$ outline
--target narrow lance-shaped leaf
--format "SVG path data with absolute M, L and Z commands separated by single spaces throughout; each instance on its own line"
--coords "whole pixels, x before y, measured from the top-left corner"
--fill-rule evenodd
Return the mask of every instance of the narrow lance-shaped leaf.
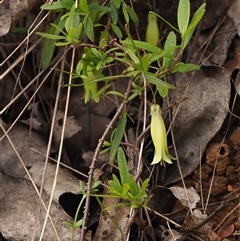
M 112 143 L 111 151 L 110 152 L 110 156 L 109 160 L 110 164 L 112 164 L 116 155 L 117 152 L 123 136 L 125 129 L 127 120 L 126 111 L 127 110 L 124 110 L 120 118 L 117 126 L 116 129 Z
M 133 9 L 129 6 L 127 6 L 127 11 L 130 17 L 134 23 L 137 28 L 139 25 L 139 20 L 137 15 Z
M 187 45 L 189 42 L 199 22 L 202 18 L 206 10 L 205 7 L 206 7 L 206 3 L 203 3 L 194 14 L 192 19 L 189 25 L 187 30 L 183 36 L 182 35 L 183 41 L 184 41 L 182 50 L 184 50 Z
M 53 56 L 53 54 L 55 50 L 55 43 L 56 43 L 55 39 L 47 38 L 45 39 L 44 40 L 43 46 L 42 59 L 42 69 L 44 69 L 47 67 L 51 60 Z M 55 36 L 59 36 L 60 30 L 55 28 L 53 25 L 50 25 L 49 31 L 48 32 L 49 34 Z M 62 21 L 60 21 L 60 17 L 58 17 L 54 22 L 54 24 L 56 24 L 62 29 L 64 26 L 64 22 Z M 60 38 L 62 39 L 66 38 L 62 36 L 64 38 Z
M 94 37 L 93 24 L 92 19 L 89 17 L 87 17 L 87 19 L 85 27 L 86 34 L 90 41 L 91 40 L 93 43 L 94 41 Z
M 187 29 L 189 23 L 190 15 L 190 4 L 189 0 L 179 0 L 178 10 L 177 15 L 177 19 L 179 30 L 182 35 L 184 35 Z
M 122 10 L 125 20 L 128 25 L 129 22 L 129 17 L 127 9 L 127 6 L 124 2 L 122 5 Z
M 87 0 L 80 0 L 79 3 L 80 1 L 80 6 L 81 10 L 85 13 L 88 13 L 89 12 L 88 7 Z
M 123 150 L 120 146 L 118 149 L 118 152 L 117 156 L 119 171 L 122 185 L 123 185 L 127 183 L 128 185 L 129 181 L 129 176 L 130 176 L 127 163 L 124 151 Z
M 167 51 L 169 49 L 173 51 L 169 52 L 167 57 L 164 57 L 163 64 L 163 69 L 166 69 L 170 67 L 170 64 L 173 59 L 174 55 L 175 49 L 177 42 L 175 33 L 172 30 L 168 35 L 164 45 L 164 50 Z
M 117 25 L 115 24 L 117 24 L 118 16 L 118 12 L 116 6 L 114 2 L 114 0 L 110 0 L 110 5 L 111 13 L 110 11 L 111 15 L 111 16 L 113 24 Z

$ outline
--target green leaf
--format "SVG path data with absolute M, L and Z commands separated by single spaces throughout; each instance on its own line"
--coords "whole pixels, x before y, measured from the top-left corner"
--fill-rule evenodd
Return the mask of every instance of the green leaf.
M 117 193 L 121 195 L 122 193 L 122 189 L 123 189 L 117 177 L 115 177 L 117 176 L 113 174 L 113 180 L 110 180 L 109 183 L 110 187 L 108 187 L 108 188 L 110 192 L 110 189 L 109 188 L 112 187 L 111 192 L 112 192 L 114 188 L 115 193 Z
M 130 57 L 138 67 L 141 67 L 140 60 L 139 59 L 132 50 L 128 47 L 129 48 L 125 47 L 126 52 L 127 52 Z
M 106 95 L 112 95 L 119 96 L 123 98 L 124 98 L 124 96 L 121 92 L 115 91 L 110 91 L 106 92 Z
M 52 2 L 52 4 L 47 3 L 42 5 L 40 8 L 44 10 L 62 10 L 63 8 L 62 4 L 60 3 L 62 2 Z
M 177 41 L 175 33 L 172 30 L 168 35 L 164 45 L 164 50 L 166 51 L 170 49 L 171 50 L 172 48 L 172 51 L 168 52 L 168 57 L 164 57 L 163 64 L 163 69 L 168 69 L 170 67 L 170 63 L 172 62 L 174 55 L 174 51 L 176 47 Z
M 110 11 L 111 15 L 112 21 L 115 26 L 117 24 L 118 16 L 118 12 L 116 7 L 115 4 L 114 0 L 110 0 L 110 5 L 111 13 Z
M 121 0 L 113 0 L 114 3 L 117 9 L 119 9 L 121 5 Z
M 81 227 L 83 222 L 83 219 L 78 220 L 75 224 L 74 227 L 77 228 Z
M 57 42 L 56 45 L 57 46 L 61 47 L 64 46 L 72 44 L 72 41 L 69 42 L 69 41 L 65 42 Z
M 127 6 L 127 11 L 130 17 L 134 23 L 137 28 L 139 25 L 139 19 L 135 11 L 129 6 Z
M 116 34 L 117 38 L 121 39 L 122 37 L 122 33 L 119 27 L 113 23 L 111 23 L 111 27 L 114 33 Z
M 143 49 L 145 50 L 153 53 L 157 51 L 161 50 L 161 49 L 154 45 L 143 41 L 133 40 L 133 42 L 129 39 L 128 38 L 126 39 L 121 41 L 122 44 L 124 45 L 128 45 L 135 46 L 134 45 L 137 47 L 138 48 Z M 133 45 L 133 44 L 133 43 L 135 44 Z
M 149 60 L 149 56 L 148 55 L 144 55 L 141 59 L 141 63 L 142 69 L 144 72 L 147 72 L 149 67 L 150 61 Z
M 64 221 L 61 223 L 68 227 L 72 227 L 71 228 L 73 227 L 73 223 L 72 223 L 68 221 Z
M 57 42 L 53 39 L 47 38 L 45 38 L 43 43 L 42 60 L 41 64 L 42 68 L 42 69 L 46 69 L 51 60 L 52 60 L 53 54 L 55 50 L 55 42 Z M 55 35 L 59 35 L 60 31 L 57 29 L 52 25 L 50 25 L 48 33 L 51 34 Z M 60 17 L 59 17 L 55 19 L 54 23 L 59 25 L 61 28 L 62 29 L 64 25 L 63 26 L 63 22 L 60 21 Z
M 79 23 L 79 24 L 76 30 L 75 37 L 76 40 L 80 40 L 81 35 L 83 27 L 83 23 Z
M 122 5 L 122 10 L 124 17 L 125 20 L 128 25 L 129 22 L 129 17 L 127 9 L 127 6 L 124 2 Z
M 100 53 L 101 52 L 96 49 L 96 48 L 92 47 L 94 48 L 91 48 L 92 53 L 97 57 L 100 59 L 104 58 L 102 57 L 104 56 Z
M 171 73 L 180 72 L 182 73 L 189 72 L 197 70 L 201 69 L 200 68 L 199 66 L 194 64 L 188 63 L 186 64 L 182 62 L 178 62 L 180 63 L 177 63 L 171 71 Z
M 49 34 L 40 32 L 36 32 L 36 34 L 40 35 L 40 36 L 54 40 L 62 40 L 67 38 L 65 36 L 61 36 L 53 34 Z
M 148 73 L 145 74 L 145 76 L 148 82 L 149 82 L 156 85 L 156 86 L 160 86 L 164 88 L 164 87 L 170 89 L 175 89 L 175 86 L 172 85 L 164 81 L 163 81 L 157 77 L 153 74 L 148 72 Z
M 190 16 L 190 4 L 189 0 L 179 0 L 179 2 L 177 16 L 178 27 L 181 34 L 184 35 L 188 27 Z
M 84 184 L 81 180 L 79 181 L 80 189 L 81 192 L 84 196 L 86 193 L 86 192 Z
M 90 17 L 87 18 L 86 27 L 86 34 L 90 41 L 91 40 L 93 43 L 94 41 L 94 36 L 93 25 L 92 21 Z
M 109 160 L 110 164 L 112 164 L 116 155 L 117 152 L 123 136 L 125 129 L 127 120 L 126 111 L 127 110 L 124 110 L 120 118 L 117 126 L 116 129 L 112 143 L 112 147 L 111 148 Z
M 120 146 L 118 149 L 118 152 L 117 157 L 119 170 L 121 182 L 123 186 L 125 183 L 129 183 L 129 180 L 130 176 L 127 163 L 124 151 L 123 150 Z
M 93 189 L 95 189 L 100 185 L 101 185 L 102 182 L 97 180 L 92 179 L 94 180 L 93 181 L 91 189 L 95 190 Z
M 137 183 L 131 175 L 129 178 L 130 191 L 133 196 L 137 195 L 139 193 L 139 189 Z
M 74 36 L 76 32 L 76 28 L 71 28 L 68 33 L 68 35 L 67 39 L 69 42 L 74 43 L 75 41 Z
M 150 63 L 151 63 L 164 57 L 169 57 L 170 59 L 172 55 L 170 54 L 173 52 L 178 48 L 179 48 L 179 46 L 175 46 L 175 47 L 170 48 L 166 50 L 159 50 L 159 51 L 152 54 L 153 55 L 149 57 L 149 59 Z
M 110 8 L 106 6 L 102 6 L 97 3 L 98 4 L 94 4 L 90 3 L 92 4 L 88 6 L 90 14 L 92 11 L 96 11 L 101 12 L 99 11 L 106 13 L 111 11 L 111 10 Z
M 106 47 L 108 44 L 109 33 L 107 29 L 106 29 L 102 31 L 101 32 L 99 44 L 99 47 L 102 48 Z
M 69 15 L 70 16 L 66 19 L 65 24 L 65 28 L 68 34 L 70 31 L 74 26 L 74 21 L 75 7 L 73 4 L 70 12 Z
M 129 184 L 125 183 L 123 185 L 122 198 L 126 198 L 130 189 L 130 188 Z
M 88 7 L 87 0 L 82 0 L 78 1 L 80 2 L 80 7 L 82 11 L 86 14 L 89 13 Z
M 68 0 L 62 0 L 60 1 L 62 6 L 67 10 L 70 11 L 73 4 L 74 6 L 75 2 L 76 1 Z
M 206 7 L 206 3 L 202 4 L 194 14 L 192 19 L 186 32 L 182 38 L 183 38 L 184 42 L 183 49 L 185 49 L 185 48 L 188 44 L 199 22 L 202 18 L 206 10 L 205 7 Z
M 169 90 L 170 89 L 160 86 L 156 86 L 157 90 L 159 94 L 162 98 L 166 98 L 167 94 L 168 96 Z

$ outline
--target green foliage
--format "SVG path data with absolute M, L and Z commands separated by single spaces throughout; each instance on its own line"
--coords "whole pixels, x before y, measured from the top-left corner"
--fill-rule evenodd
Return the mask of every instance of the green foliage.
M 149 180 L 147 179 L 142 183 L 140 187 L 138 186 L 137 181 L 135 181 L 133 177 L 129 172 L 126 158 L 123 150 L 120 146 L 118 149 L 117 156 L 119 171 L 120 176 L 120 180 L 118 179 L 116 175 L 113 174 L 112 178 L 113 179 L 109 181 L 109 186 L 107 187 L 110 194 L 106 195 L 102 195 L 105 197 L 111 197 L 118 198 L 125 201 L 124 203 L 120 203 L 119 206 L 126 206 L 130 205 L 133 208 L 138 208 L 142 207 L 146 205 L 150 198 L 151 197 L 147 198 L 147 194 L 146 191 L 148 184 Z M 108 209 L 112 207 L 107 207 L 107 209 Z
M 109 162 L 112 164 L 114 160 L 122 139 L 126 126 L 127 120 L 126 110 L 125 109 L 122 113 L 117 126 L 116 129 L 115 133 L 114 131 L 114 136 L 112 140 L 110 152 Z
M 78 49 L 78 59 L 74 59 L 76 64 L 73 68 L 73 72 L 69 73 L 74 78 L 81 79 L 81 84 L 72 83 L 72 87 L 84 88 L 83 98 L 85 103 L 92 101 L 99 102 L 102 97 L 113 95 L 120 97 L 125 105 L 130 101 L 142 95 L 146 89 L 156 90 L 163 99 L 168 95 L 169 90 L 176 88 L 165 81 L 167 76 L 173 73 L 179 72 L 183 73 L 200 69 L 196 64 L 180 62 L 181 57 L 205 11 L 206 4 L 201 5 L 190 20 L 190 0 L 180 0 L 176 14 L 178 28 L 173 26 L 156 13 L 150 11 L 146 20 L 148 24 L 145 35 L 146 41 L 134 39 L 131 26 L 139 27 L 139 19 L 134 9 L 123 0 L 108 0 L 103 7 L 98 0 L 81 0 L 77 1 L 69 0 L 59 0 L 51 4 L 45 3 L 41 8 L 55 13 L 57 17 L 49 27 L 47 32 L 37 33 L 44 38 L 42 60 L 42 69 L 47 68 L 57 47 L 70 46 Z M 133 208 L 140 208 L 148 202 L 146 191 L 148 184 L 148 178 L 140 185 L 128 171 L 127 161 L 124 152 L 120 146 L 127 123 L 127 107 L 123 109 L 115 129 L 113 130 L 109 141 L 104 140 L 103 144 L 105 148 L 101 153 L 109 151 L 110 155 L 109 161 L 112 165 L 117 155 L 120 179 L 114 174 L 107 188 L 109 193 L 101 196 L 119 198 L 123 201 L 120 205 L 129 205 Z M 120 78 L 129 78 L 131 85 L 128 95 L 111 89 L 115 81 L 121 81 Z M 172 28 L 161 48 L 159 44 L 160 33 L 156 18 L 166 23 Z M 80 184 L 83 197 L 80 203 L 73 223 L 64 223 L 73 229 L 73 238 L 75 230 L 82 225 L 82 220 L 77 220 L 80 208 L 87 195 L 82 182 Z M 104 70 L 112 65 L 120 65 L 125 68 L 122 74 L 106 76 Z M 100 197 L 94 187 L 91 195 Z M 118 41 L 113 40 L 118 37 Z

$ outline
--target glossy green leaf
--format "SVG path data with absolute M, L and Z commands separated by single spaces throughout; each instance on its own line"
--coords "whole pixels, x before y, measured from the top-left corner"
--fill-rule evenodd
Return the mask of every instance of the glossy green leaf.
M 45 38 L 43 44 L 42 60 L 41 64 L 42 68 L 43 69 L 47 68 L 48 65 L 52 59 L 54 51 L 55 51 L 55 43 L 56 43 L 55 39 L 47 38 Z M 60 30 L 55 28 L 53 25 L 50 25 L 49 29 L 48 34 L 58 36 L 60 32 Z M 55 19 L 54 24 L 59 24 L 57 25 L 61 28 L 59 29 L 63 29 L 64 23 L 65 22 L 60 21 L 60 17 L 59 17 Z
M 192 19 L 186 32 L 183 36 L 183 38 L 182 36 L 184 42 L 183 49 L 185 49 L 185 48 L 188 44 L 197 26 L 199 22 L 202 18 L 206 10 L 205 7 L 206 7 L 206 3 L 202 4 L 194 14 Z
M 147 72 L 149 67 L 150 62 L 149 61 L 149 56 L 148 55 L 144 55 L 141 59 L 141 63 L 142 69 L 144 72 Z
M 124 96 L 121 92 L 115 91 L 109 91 L 105 93 L 107 94 L 105 95 L 111 95 L 118 96 L 124 98 Z
M 122 199 L 126 198 L 130 189 L 130 187 L 128 183 L 124 183 L 123 185 L 123 189 L 122 193 L 121 198 L 124 198 Z
M 42 5 L 40 8 L 44 10 L 62 10 L 64 8 L 61 3 L 62 2 L 54 2 L 51 4 L 47 3 Z
M 40 32 L 35 33 L 39 35 L 40 35 L 40 36 L 54 40 L 62 40 L 67 38 L 65 36 L 61 36 L 53 34 L 44 33 Z
M 134 23 L 137 28 L 139 25 L 139 19 L 135 11 L 129 6 L 127 6 L 127 11 L 130 17 Z
M 166 96 L 167 96 L 169 92 L 169 88 L 168 88 L 161 86 L 157 85 L 159 86 L 156 86 L 157 90 L 159 94 L 162 98 L 166 98 Z
M 177 16 L 178 27 L 181 34 L 184 35 L 188 27 L 190 16 L 190 1 L 188 0 L 179 0 L 179 2 Z
M 162 50 L 156 46 L 151 44 L 144 41 L 133 40 L 133 42 L 129 39 L 124 39 L 126 40 L 122 40 L 121 43 L 125 45 L 129 45 L 133 46 L 136 45 L 135 46 L 138 48 L 143 49 L 145 50 L 153 53 L 157 51 Z M 135 44 L 133 45 L 133 44 L 133 43 Z
M 96 49 L 96 48 L 92 47 L 94 48 L 91 48 L 92 53 L 97 57 L 100 59 L 104 58 L 102 57 L 104 56 L 100 53 L 101 52 Z
M 114 3 L 117 9 L 119 9 L 121 5 L 121 0 L 113 0 Z
M 87 18 L 86 27 L 86 34 L 90 41 L 91 40 L 93 43 L 94 41 L 94 36 L 93 25 L 92 21 L 90 17 Z
M 109 33 L 108 30 L 107 31 L 106 29 L 102 31 L 100 36 L 99 47 L 103 48 L 107 46 L 108 44 Z
M 131 175 L 129 178 L 130 191 L 133 196 L 137 195 L 139 193 L 139 189 L 137 183 Z
M 76 28 L 71 28 L 68 33 L 68 35 L 67 39 L 69 42 L 74 43 L 75 42 L 74 37 L 76 32 Z
M 118 20 L 118 11 L 115 5 L 114 0 L 110 0 L 110 5 L 111 13 L 110 11 L 111 15 L 112 21 L 114 25 L 116 25 Z
M 123 150 L 120 146 L 118 149 L 117 158 L 119 170 L 119 172 L 122 186 L 123 185 L 126 183 L 129 183 L 130 174 L 129 173 L 127 162 L 124 151 Z
M 131 49 L 126 47 L 125 49 L 128 54 L 132 60 L 133 60 L 136 65 L 138 65 L 139 68 L 140 66 L 140 60 L 139 59 Z
M 79 24 L 76 31 L 75 36 L 76 40 L 80 40 L 80 39 L 82 32 L 83 27 L 83 23 L 79 23 Z
M 70 0 L 62 0 L 60 1 L 62 6 L 67 10 L 70 11 L 73 4 L 74 6 L 75 2 L 76 1 Z
M 73 4 L 70 12 L 69 15 L 70 16 L 66 19 L 65 24 L 65 28 L 68 34 L 69 32 L 74 26 L 74 21 L 75 7 Z
M 81 220 L 78 220 L 74 226 L 76 227 L 74 228 L 78 228 L 82 226 L 83 220 L 84 219 L 79 219 Z
M 86 193 L 86 192 L 84 184 L 81 180 L 79 181 L 80 189 L 81 192 L 84 196 Z
M 82 11 L 87 14 L 88 12 L 89 14 L 89 10 L 88 7 L 87 0 L 80 0 L 79 3 L 80 1 L 80 5 L 79 5 Z
M 175 34 L 172 30 L 168 35 L 164 45 L 164 50 L 166 51 L 171 50 L 168 52 L 168 56 L 164 57 L 163 64 L 163 69 L 166 69 L 170 67 L 170 63 L 172 62 L 174 55 L 174 51 L 176 47 L 177 41 L 177 39 Z
M 106 6 L 102 6 L 98 4 L 98 0 L 97 1 L 96 0 L 97 4 L 94 4 L 90 3 L 92 4 L 88 6 L 89 10 L 89 12 L 95 11 L 102 12 L 106 13 L 111 11 L 111 10 L 110 8 Z
M 175 89 L 175 86 L 172 85 L 164 81 L 163 81 L 154 75 L 155 74 L 150 73 L 146 73 L 145 76 L 148 82 L 149 82 L 156 85 L 156 86 L 160 86 L 170 89 Z
M 125 109 L 122 113 L 117 126 L 116 129 L 113 141 L 112 142 L 112 146 L 111 148 L 109 160 L 110 164 L 112 164 L 114 160 L 120 144 L 126 127 L 127 118 L 126 114 L 126 110 Z
M 194 64 L 188 63 L 186 64 L 182 62 L 178 62 L 180 63 L 177 63 L 171 71 L 171 73 L 180 72 L 182 73 L 189 72 L 197 70 L 201 69 L 200 68 L 199 66 Z
M 122 33 L 119 27 L 116 25 L 112 23 L 111 22 L 111 27 L 114 33 L 116 34 L 117 38 L 121 39 L 122 37 Z
M 114 189 L 116 193 L 118 193 L 120 196 L 122 192 L 122 187 L 118 179 L 114 173 L 113 176 L 112 174 L 113 179 L 109 181 L 109 185 L 113 188 L 110 190 L 113 190 Z
M 58 42 L 57 41 L 56 46 L 61 47 L 72 44 L 72 41 L 68 42 L 70 41 L 65 41 L 67 42 Z
M 72 227 L 71 228 L 73 227 L 73 223 L 72 223 L 68 221 L 64 221 L 61 223 L 68 227 Z
M 129 17 L 127 9 L 127 6 L 124 2 L 122 5 L 122 10 L 124 18 L 127 24 L 129 23 Z

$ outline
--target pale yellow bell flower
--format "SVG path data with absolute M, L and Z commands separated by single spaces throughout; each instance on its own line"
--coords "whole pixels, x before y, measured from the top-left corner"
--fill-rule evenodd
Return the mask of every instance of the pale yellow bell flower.
M 159 38 L 159 29 L 157 21 L 157 18 L 155 14 L 151 12 L 149 12 L 148 15 L 148 23 L 146 31 L 146 42 L 147 42 L 153 45 L 158 46 Z
M 152 162 L 151 165 L 157 164 L 160 163 L 160 165 L 165 165 L 165 162 L 169 164 L 172 164 L 172 160 L 177 158 L 172 157 L 169 153 L 167 143 L 167 137 L 165 124 L 162 115 L 160 106 L 156 104 L 153 104 L 150 109 L 151 117 L 151 122 L 150 131 L 152 139 L 155 149 L 154 157 Z

